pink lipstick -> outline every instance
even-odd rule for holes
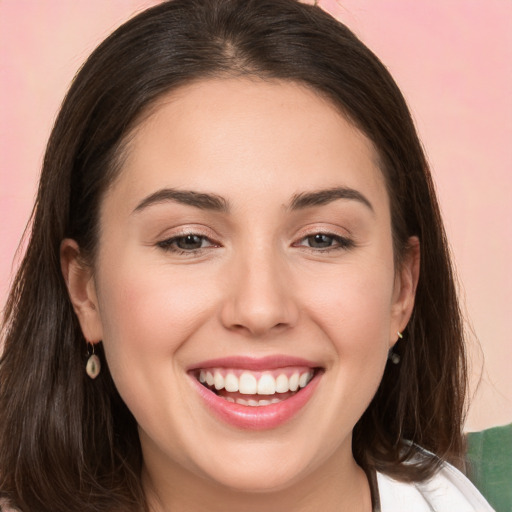
[[[220,419],[238,428],[244,429],[259,430],[276,428],[296,415],[307,403],[313,394],[323,373],[320,365],[303,359],[285,356],[271,356],[266,358],[233,357],[204,361],[193,366],[188,371],[195,387],[208,409]]]

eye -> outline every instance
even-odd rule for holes
[[[331,247],[335,242],[334,237],[326,234],[319,233],[308,237],[307,236],[306,240],[309,246],[313,248],[324,248]]]
[[[313,249],[327,251],[325,250],[344,249],[352,248],[354,244],[352,240],[341,236],[328,233],[315,233],[304,238],[294,245]]]
[[[202,248],[208,240],[206,238],[198,235],[191,234],[185,236],[179,237],[175,239],[175,243],[177,247],[183,250],[196,250]]]
[[[190,252],[194,252],[209,247],[217,246],[211,240],[204,236],[196,234],[183,234],[185,235],[176,236],[160,242],[157,245],[162,249],[181,253]]]

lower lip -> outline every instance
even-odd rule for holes
[[[204,386],[193,376],[191,377],[200,395],[205,402],[208,408],[219,418],[227,423],[240,429],[255,430],[262,430],[276,428],[288,421],[300,411],[307,403],[313,394],[320,380],[321,374],[319,371],[308,385],[289,398],[277,403],[264,406],[246,406],[230,402],[217,395]]]

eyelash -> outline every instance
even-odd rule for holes
[[[354,247],[355,245],[354,241],[348,238],[337,235],[332,233],[319,231],[308,235],[300,239],[298,243],[292,244],[296,247],[304,247],[309,250],[316,253],[320,252],[323,253],[327,253],[333,251],[348,250]],[[314,238],[318,236],[325,237],[330,239],[337,245],[332,245],[327,247],[319,248],[308,246],[301,245],[303,242]]]
[[[207,247],[219,247],[219,245],[206,236],[195,233],[183,233],[170,238],[157,243],[157,246],[165,251],[174,253],[178,255],[184,255],[186,256],[195,255],[204,250],[206,247],[201,247],[193,249],[182,249],[177,246],[178,241],[182,240],[188,237],[193,237],[197,238],[201,240],[201,246],[205,240],[209,244]]]
[[[174,253],[178,255],[191,256],[196,255],[207,248],[216,247],[221,246],[206,236],[195,233],[183,233],[159,242],[158,241],[157,246],[165,251]],[[331,233],[318,231],[303,237],[297,242],[291,245],[294,247],[303,247],[312,252],[317,253],[327,253],[332,251],[349,250],[355,246],[354,240]],[[190,249],[179,248],[176,243],[188,237],[194,237],[201,240],[201,247]],[[307,241],[311,242],[311,240],[318,236],[330,239],[335,245],[331,245],[327,247],[314,247],[303,245],[303,242]],[[209,245],[205,247],[202,246],[205,241]]]

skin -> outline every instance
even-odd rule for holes
[[[168,94],[135,129],[120,176],[105,195],[101,207],[99,248],[92,266],[81,266],[77,243],[65,239],[61,251],[63,271],[85,338],[92,343],[103,341],[110,370],[121,395],[138,422],[145,467],[143,479],[153,511],[188,511],[305,511],[371,510],[368,481],[351,456],[351,431],[378,388],[390,349],[407,323],[413,307],[419,264],[419,244],[414,238],[399,270],[394,267],[389,201],[374,146],[326,100],[305,87],[293,83],[230,78],[200,81]],[[185,370],[193,364],[209,359],[237,355],[259,357],[277,354],[298,356],[318,363],[325,370],[313,397],[297,415],[277,428],[259,431],[242,430],[221,421],[206,409]],[[214,194],[229,202],[229,212],[211,211],[167,200],[136,209],[147,197],[164,188]],[[349,187],[365,197],[372,207],[357,199],[336,199],[325,204],[299,209],[289,208],[294,195],[335,187]],[[176,240],[164,248],[160,242],[192,233],[202,236],[200,251],[176,252]],[[313,246],[311,237],[319,233],[328,235],[325,246]]]

